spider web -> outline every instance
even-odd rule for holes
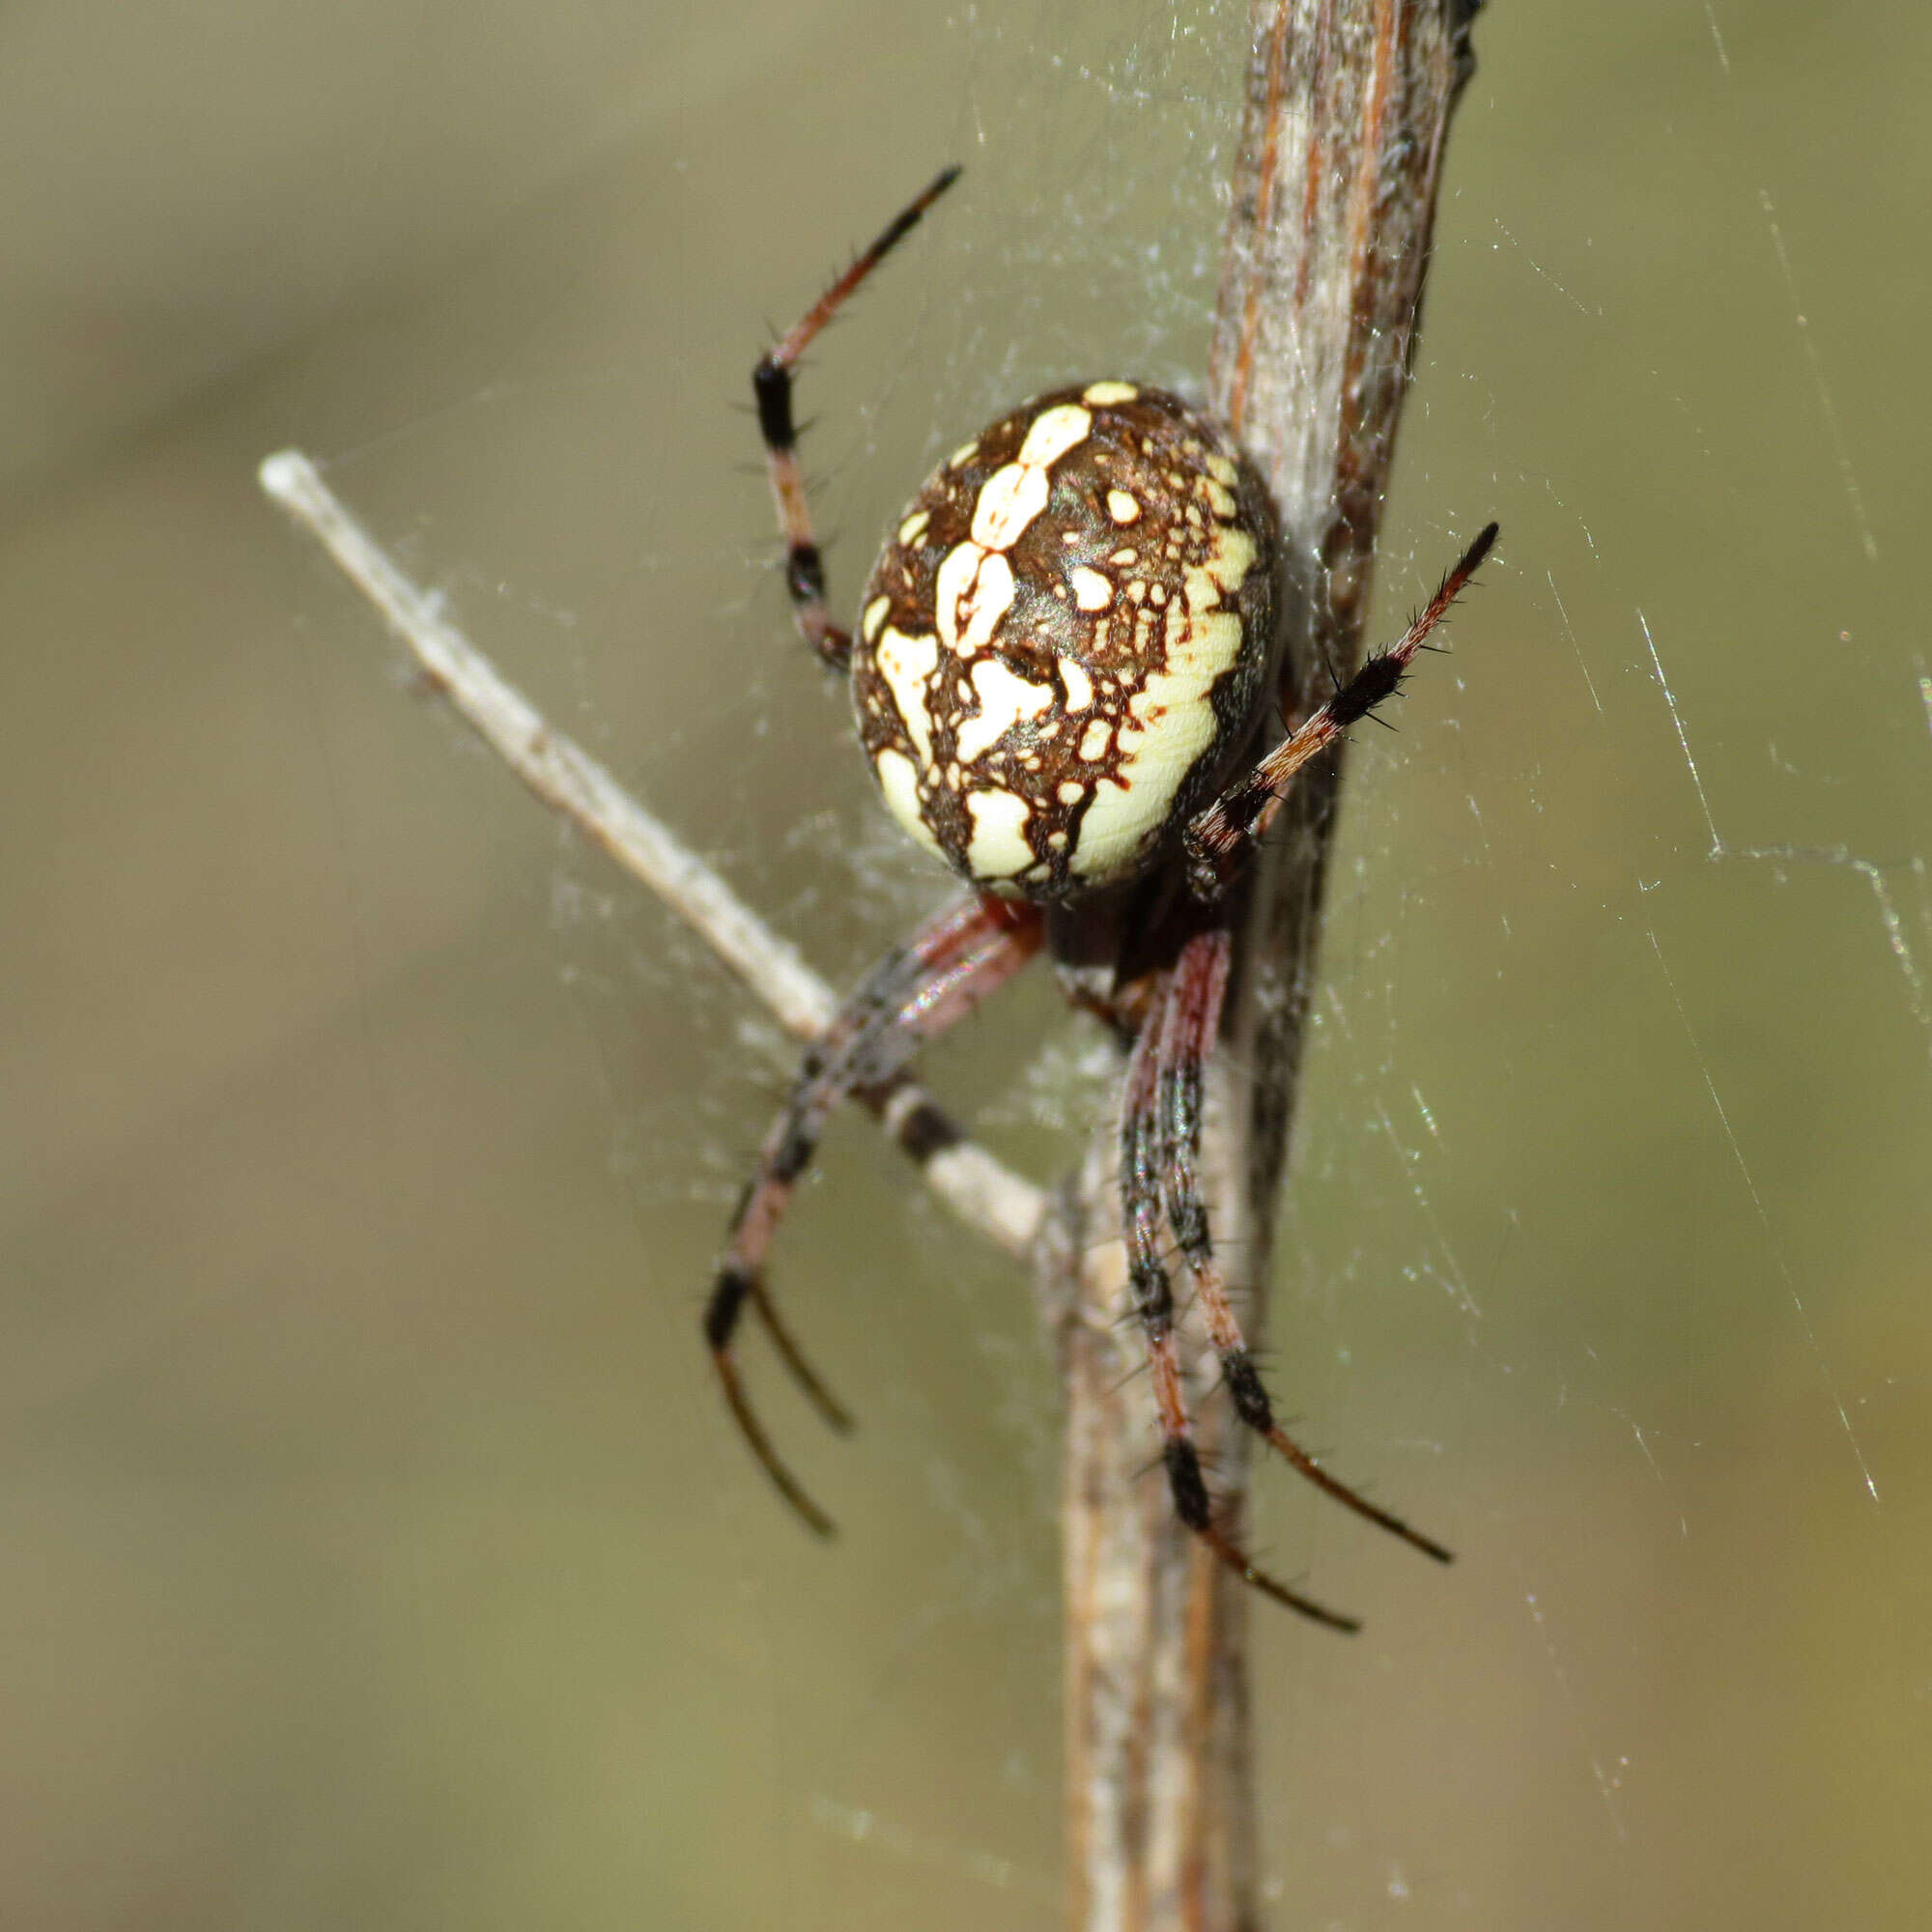
[[[423,3],[327,51],[267,8],[244,49],[312,118],[208,133],[232,208],[187,172],[156,315],[230,276],[225,361],[176,355],[142,440],[71,458],[71,492],[7,539],[15,611],[113,653],[84,714],[101,771],[33,780],[43,860],[18,879],[13,1372],[3,1654],[20,1847],[0,1891],[19,1923],[193,1922],[1049,1927],[1059,1918],[1055,1388],[1024,1283],[943,1218],[864,1121],[839,1122],[779,1245],[775,1285],[862,1432],[833,1442],[754,1351],[753,1392],[845,1534],[811,1547],[765,1494],[712,1398],[696,1328],[713,1246],[782,1080],[783,1043],[696,946],[545,817],[432,709],[404,702],[362,611],[278,536],[235,480],[295,437],[498,661],[841,983],[945,891],[874,809],[844,714],[788,633],[745,381],[760,342],[936,163],[963,160],[962,185],[815,354],[801,397],[836,605],[850,605],[875,535],[933,460],[1026,392],[1102,373],[1196,385],[1214,289],[1242,9],[724,7],[672,21],[580,0],[546,16]],[[1275,1926],[1915,1926],[1929,1750],[1926,1111],[1932,1098],[1932,654],[1917,639],[1909,542],[1924,512],[1921,258],[1924,27],[1856,38],[1815,8],[1647,0],[1605,15],[1497,6],[1479,20],[1379,568],[1383,636],[1491,515],[1503,543],[1386,733],[1357,734],[1268,1324],[1273,1389],[1337,1468],[1460,1550],[1439,1577],[1274,1470],[1259,1472],[1257,1537],[1275,1566],[1369,1623],[1353,1643],[1264,1618],[1254,1652],[1264,1879]],[[1014,1166],[1052,1179],[1112,1098],[1107,1058],[1037,975],[925,1058],[934,1089]],[[15,707],[16,773],[45,772],[49,696]],[[134,1003],[96,960],[167,962]]]

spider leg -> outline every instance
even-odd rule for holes
[[[768,1134],[734,1217],[702,1324],[729,1407],[750,1446],[779,1491],[813,1531],[828,1535],[834,1526],[780,1459],[745,1397],[732,1353],[734,1332],[748,1303],[763,1323],[790,1371],[834,1427],[848,1427],[848,1418],[807,1364],[777,1314],[762,1279],[762,1265],[784,1209],[834,1108],[849,1096],[869,1097],[888,1110],[905,1065],[922,1042],[945,1031],[1027,962],[1039,946],[1043,921],[1036,908],[985,895],[947,908],[873,966],[805,1058],[791,1094]],[[917,1142],[917,1119],[900,1131]]]
[[[1388,650],[1370,656],[1355,675],[1246,774],[1190,820],[1183,835],[1188,885],[1196,898],[1210,902],[1222,896],[1249,852],[1272,825],[1291,780],[1301,767],[1396,692],[1411,660],[1485,559],[1499,530],[1492,522],[1483,529],[1404,634]]]
[[[1452,1552],[1331,1476],[1276,1423],[1264,1383],[1245,1344],[1212,1247],[1200,1179],[1203,1072],[1217,1040],[1229,972],[1230,943],[1226,930],[1217,928],[1198,934],[1186,944],[1173,972],[1155,1051],[1160,1149],[1156,1156],[1165,1190],[1168,1220],[1191,1272],[1211,1341],[1237,1415],[1308,1480],[1351,1510],[1437,1561],[1452,1562]]]
[[[838,1434],[849,1434],[854,1425],[852,1417],[810,1366],[787,1325],[780,1316],[761,1276],[754,1274],[750,1280],[747,1299],[795,1383],[813,1405],[829,1427]]]
[[[805,350],[855,291],[957,177],[958,168],[947,168],[901,212],[754,368],[753,382],[780,528],[786,545],[786,582],[799,631],[831,668],[844,669],[850,651],[850,634],[831,622],[827,611],[823,564],[797,459],[792,402],[793,374]]]
[[[1175,1335],[1171,1280],[1159,1253],[1164,1132],[1159,1102],[1160,1040],[1172,974],[1164,975],[1131,1052],[1124,1085],[1121,1139],[1121,1183],[1131,1293],[1146,1337],[1163,1442],[1163,1460],[1177,1515],[1218,1559],[1253,1587],[1297,1613],[1338,1630],[1352,1634],[1360,1624],[1293,1590],[1255,1565],[1226,1527],[1216,1523],[1192,1432]]]

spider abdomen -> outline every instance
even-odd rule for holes
[[[1272,523],[1264,490],[1221,432],[1171,393],[1105,381],[1038,397],[992,425],[944,463],[909,505],[866,587],[850,668],[861,736],[889,807],[914,837],[978,886],[1037,899],[1069,897],[1133,877],[1167,845],[1246,740],[1264,693],[1271,647]]]

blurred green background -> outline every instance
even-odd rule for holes
[[[839,1123],[781,1243],[778,1282],[863,1433],[830,1442],[754,1350],[753,1384],[845,1536],[814,1548],[766,1493],[715,1400],[696,1323],[721,1225],[781,1085],[773,1030],[673,924],[539,809],[408,680],[373,618],[255,493],[257,460],[295,442],[504,665],[842,982],[945,889],[876,813],[842,711],[788,631],[745,377],[765,338],[937,163],[966,162],[962,187],[815,357],[802,404],[839,606],[925,465],[1027,391],[1103,372],[1186,383],[1203,359],[1244,26],[1237,6],[555,3],[63,5],[0,18],[0,421],[6,906],[0,1034],[0,1918],[19,1926],[1053,1927],[1059,1901],[1054,1389],[1023,1282],[918,1196],[863,1121]],[[1925,1293],[1932,1076],[1931,668],[1919,633],[1932,26],[1911,11],[1640,0],[1613,11],[1493,5],[1459,124],[1380,579],[1385,632],[1492,514],[1502,551],[1387,735],[1358,745],[1271,1325],[1276,1389],[1314,1442],[1463,1553],[1438,1577],[1277,1472],[1260,1482],[1260,1539],[1278,1567],[1370,1623],[1354,1643],[1263,1617],[1254,1659],[1270,1922],[1278,1927],[1916,1927],[1932,1769],[1932,1310]],[[928,1057],[932,1083],[1032,1172],[1063,1172],[1103,1094],[1091,1044],[1040,974]]]

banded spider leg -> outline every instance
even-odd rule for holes
[[[1225,893],[1277,816],[1295,773],[1398,691],[1409,664],[1485,559],[1498,535],[1498,524],[1490,523],[1442,580],[1435,595],[1393,645],[1369,657],[1352,679],[1291,731],[1290,735],[1188,822],[1182,839],[1189,888],[1197,899],[1212,902]]]
[[[834,1109],[847,1098],[882,1096],[895,1084],[921,1044],[950,1028],[1029,961],[1040,945],[1043,922],[1037,908],[988,894],[956,902],[926,922],[907,944],[887,953],[862,980],[819,1041],[807,1051],[791,1095],[770,1130],[733,1219],[702,1325],[729,1406],[746,1439],[776,1487],[810,1527],[824,1536],[835,1526],[781,1460],[744,1393],[731,1349],[737,1323],[748,1302],[767,1329],[782,1360],[829,1423],[842,1431],[850,1421],[808,1365],[778,1316],[762,1279],[763,1263],[784,1210]]]
[[[901,211],[754,368],[753,380],[770,483],[786,550],[786,583],[799,630],[829,668],[844,670],[850,656],[851,635],[831,621],[827,608],[823,563],[798,462],[792,405],[793,373],[808,347],[892,249],[916,226],[928,208],[954,183],[960,171],[956,166],[944,169],[914,201]]]
[[[1226,1524],[1215,1521],[1189,1419],[1176,1336],[1172,1282],[1159,1248],[1163,1210],[1187,1265],[1237,1416],[1308,1480],[1356,1513],[1438,1561],[1452,1561],[1449,1550],[1335,1479],[1280,1427],[1236,1318],[1210,1238],[1200,1171],[1204,1070],[1216,1043],[1227,988],[1231,944],[1227,928],[1216,924],[1187,939],[1176,963],[1160,975],[1129,1060],[1121,1128],[1121,1182],[1132,1297],[1147,1342],[1163,1440],[1163,1459],[1177,1513],[1216,1556],[1248,1583],[1295,1611],[1335,1628],[1353,1631],[1358,1624],[1290,1589],[1250,1561]]]

